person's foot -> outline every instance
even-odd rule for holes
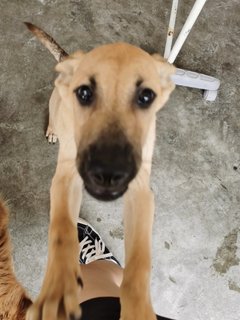
[[[80,264],[87,264],[94,261],[99,260],[106,260],[111,261],[119,265],[120,267],[120,263],[118,261],[109,250],[106,246],[100,235],[98,233],[88,222],[83,219],[79,218],[78,221],[77,225],[78,231],[78,237],[80,245],[80,251],[79,260]]]

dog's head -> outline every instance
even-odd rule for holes
[[[142,151],[146,141],[151,122],[157,112],[165,103],[174,87],[170,77],[175,69],[158,55],[152,56],[140,49],[125,43],[117,43],[99,47],[87,53],[78,52],[70,56],[65,60],[57,65],[56,70],[60,73],[55,83],[65,107],[71,110],[74,121],[74,135],[77,151],[76,165],[80,174],[89,193],[96,198],[103,200],[112,200],[117,198],[125,192],[130,181],[136,176],[142,160]]]

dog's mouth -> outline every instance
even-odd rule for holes
[[[87,184],[85,184],[85,188],[90,195],[96,199],[102,201],[112,201],[117,199],[121,197],[127,190],[128,186],[124,186],[121,188],[117,190],[113,190],[105,188],[94,187]]]
[[[136,176],[140,162],[140,157],[135,153],[131,144],[126,142],[123,144],[114,143],[110,144],[105,143],[98,144],[96,143],[89,146],[88,149],[81,153],[78,158],[77,164],[78,170],[83,180],[86,189],[90,195],[99,200],[106,201],[112,201],[122,196],[126,191],[131,180]]]

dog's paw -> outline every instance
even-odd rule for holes
[[[67,242],[67,246],[63,245],[66,239],[59,238],[58,240],[54,242],[52,248],[50,248],[47,270],[39,297],[37,299],[29,309],[27,313],[26,320],[80,320],[81,316],[81,310],[79,304],[81,290],[83,286],[80,267],[77,257],[78,247],[75,251],[75,243],[71,241]]]
[[[145,270],[139,270],[142,268],[138,268],[138,271],[130,262],[130,269],[128,264],[125,266],[124,275],[120,290],[121,314],[120,320],[136,320],[134,319],[143,320],[155,320],[157,319],[152,306],[150,294],[149,283],[149,271]]]
[[[137,320],[135,319],[142,320],[157,320],[157,318],[153,313],[153,315],[151,314],[146,316],[146,318],[144,314],[144,316],[142,315],[137,315],[133,314],[135,315],[127,315],[120,318],[120,320]]]
[[[120,320],[137,320],[135,319],[142,320],[157,320],[156,314],[155,314],[151,305],[146,301],[135,300],[135,301],[130,299],[127,304],[121,301],[121,315]]]
[[[157,320],[157,318],[155,314],[152,310],[152,308],[144,308],[144,310],[143,311],[141,307],[140,309],[142,310],[138,310],[138,305],[134,305],[136,306],[134,308],[130,308],[128,311],[121,314],[120,320],[137,320],[135,319],[142,320]]]
[[[27,313],[26,320],[60,320],[58,319],[67,320],[81,320],[81,310],[79,306],[79,300],[82,282],[81,278],[77,271],[70,270],[54,271],[51,276],[47,275],[41,292],[35,303],[30,307]]]
[[[49,144],[55,144],[57,142],[58,138],[56,134],[55,134],[50,126],[48,126],[46,133],[46,139],[48,140]]]

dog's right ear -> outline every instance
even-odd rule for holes
[[[56,68],[55,69],[59,74],[59,75],[55,81],[55,86],[62,90],[67,89],[67,88],[71,81],[73,75],[80,63],[85,54],[83,51],[77,51],[77,52],[69,56],[61,62],[57,64]]]
[[[160,76],[162,85],[168,87],[172,85],[173,85],[173,83],[171,77],[176,72],[176,68],[171,64],[167,62],[167,60],[158,54],[153,54],[152,57],[154,60],[159,76]]]

